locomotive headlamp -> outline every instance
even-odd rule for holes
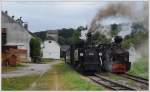
[[[83,53],[78,54],[81,56],[83,56]]]
[[[99,56],[102,56],[102,53],[100,51]]]

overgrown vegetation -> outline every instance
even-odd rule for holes
[[[131,70],[128,72],[131,74],[143,77],[143,78],[147,78],[148,80],[149,76],[148,78],[149,73],[148,69],[149,70],[148,66],[149,67],[148,57],[143,57],[138,59],[136,60],[138,61],[133,62],[131,66]]]
[[[92,83],[87,81],[87,80],[82,79],[81,75],[79,74],[68,66],[67,64],[61,63],[59,64],[54,66],[53,69],[53,70],[48,71],[36,84],[36,90],[103,90],[104,88],[93,83],[92,85]]]
[[[38,75],[31,75],[29,76],[18,77],[12,78],[2,78],[2,90],[8,91],[11,90],[11,91],[18,90],[23,90],[28,88],[31,84],[32,83],[37,79]]]

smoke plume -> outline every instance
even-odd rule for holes
[[[93,32],[96,31],[97,27],[97,22],[105,19],[112,16],[125,16],[129,18],[129,20],[131,20],[133,22],[139,22],[143,24],[146,30],[147,28],[148,30],[148,18],[149,20],[148,11],[148,2],[144,1],[142,2],[122,2],[110,3],[105,7],[104,8],[99,10],[96,15],[92,21],[90,25],[89,31]],[[141,8],[136,8],[139,7]]]
[[[131,33],[131,27],[133,23],[137,23],[141,24],[144,28],[145,31],[148,31],[149,25],[149,10],[148,2],[146,1],[141,1],[137,2],[133,1],[134,2],[116,2],[114,3],[112,2],[107,5],[103,8],[98,11],[96,15],[93,19],[90,25],[89,31],[91,32],[100,31],[107,37],[107,36],[111,34],[108,33],[105,35],[106,31],[98,29],[103,25],[101,25],[102,21],[107,20],[111,18],[112,18],[113,22],[115,19],[117,23],[119,21],[114,18],[117,17],[123,17],[130,21],[128,26],[121,28],[124,30],[122,30],[117,34],[124,37],[129,34]],[[139,45],[138,48],[132,47],[129,49],[130,57],[130,61],[134,61],[138,58],[144,55],[148,55],[148,40],[143,40],[143,44]],[[109,29],[110,28],[106,27],[107,28]],[[108,22],[110,22],[109,20]],[[111,30],[109,31],[110,32]]]

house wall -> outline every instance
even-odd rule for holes
[[[27,59],[30,60],[30,54],[29,56],[30,52],[30,49],[29,44],[32,37],[25,29],[18,24],[16,23],[8,23],[4,26],[7,28],[7,45],[17,44],[18,45],[18,49],[26,49],[27,51]]]
[[[43,58],[58,59],[60,59],[60,48],[59,44],[54,41],[50,41],[46,40],[48,41],[44,41],[43,55]],[[50,42],[50,43],[49,44],[49,42]]]
[[[30,49],[29,44],[32,37],[32,35],[27,31],[29,30],[27,30],[23,27],[24,26],[18,23],[10,17],[7,15],[2,13],[1,20],[2,18],[2,20],[1,24],[2,28],[7,28],[6,35],[7,33],[7,41],[6,45],[17,45],[18,47],[18,49],[23,49],[27,50],[27,61],[28,61],[32,60],[30,58],[30,54],[29,56],[30,52]]]

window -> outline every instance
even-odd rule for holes
[[[6,32],[7,34],[7,29],[6,28],[2,28],[1,35],[2,33],[2,45],[5,45],[7,42],[7,36]]]

